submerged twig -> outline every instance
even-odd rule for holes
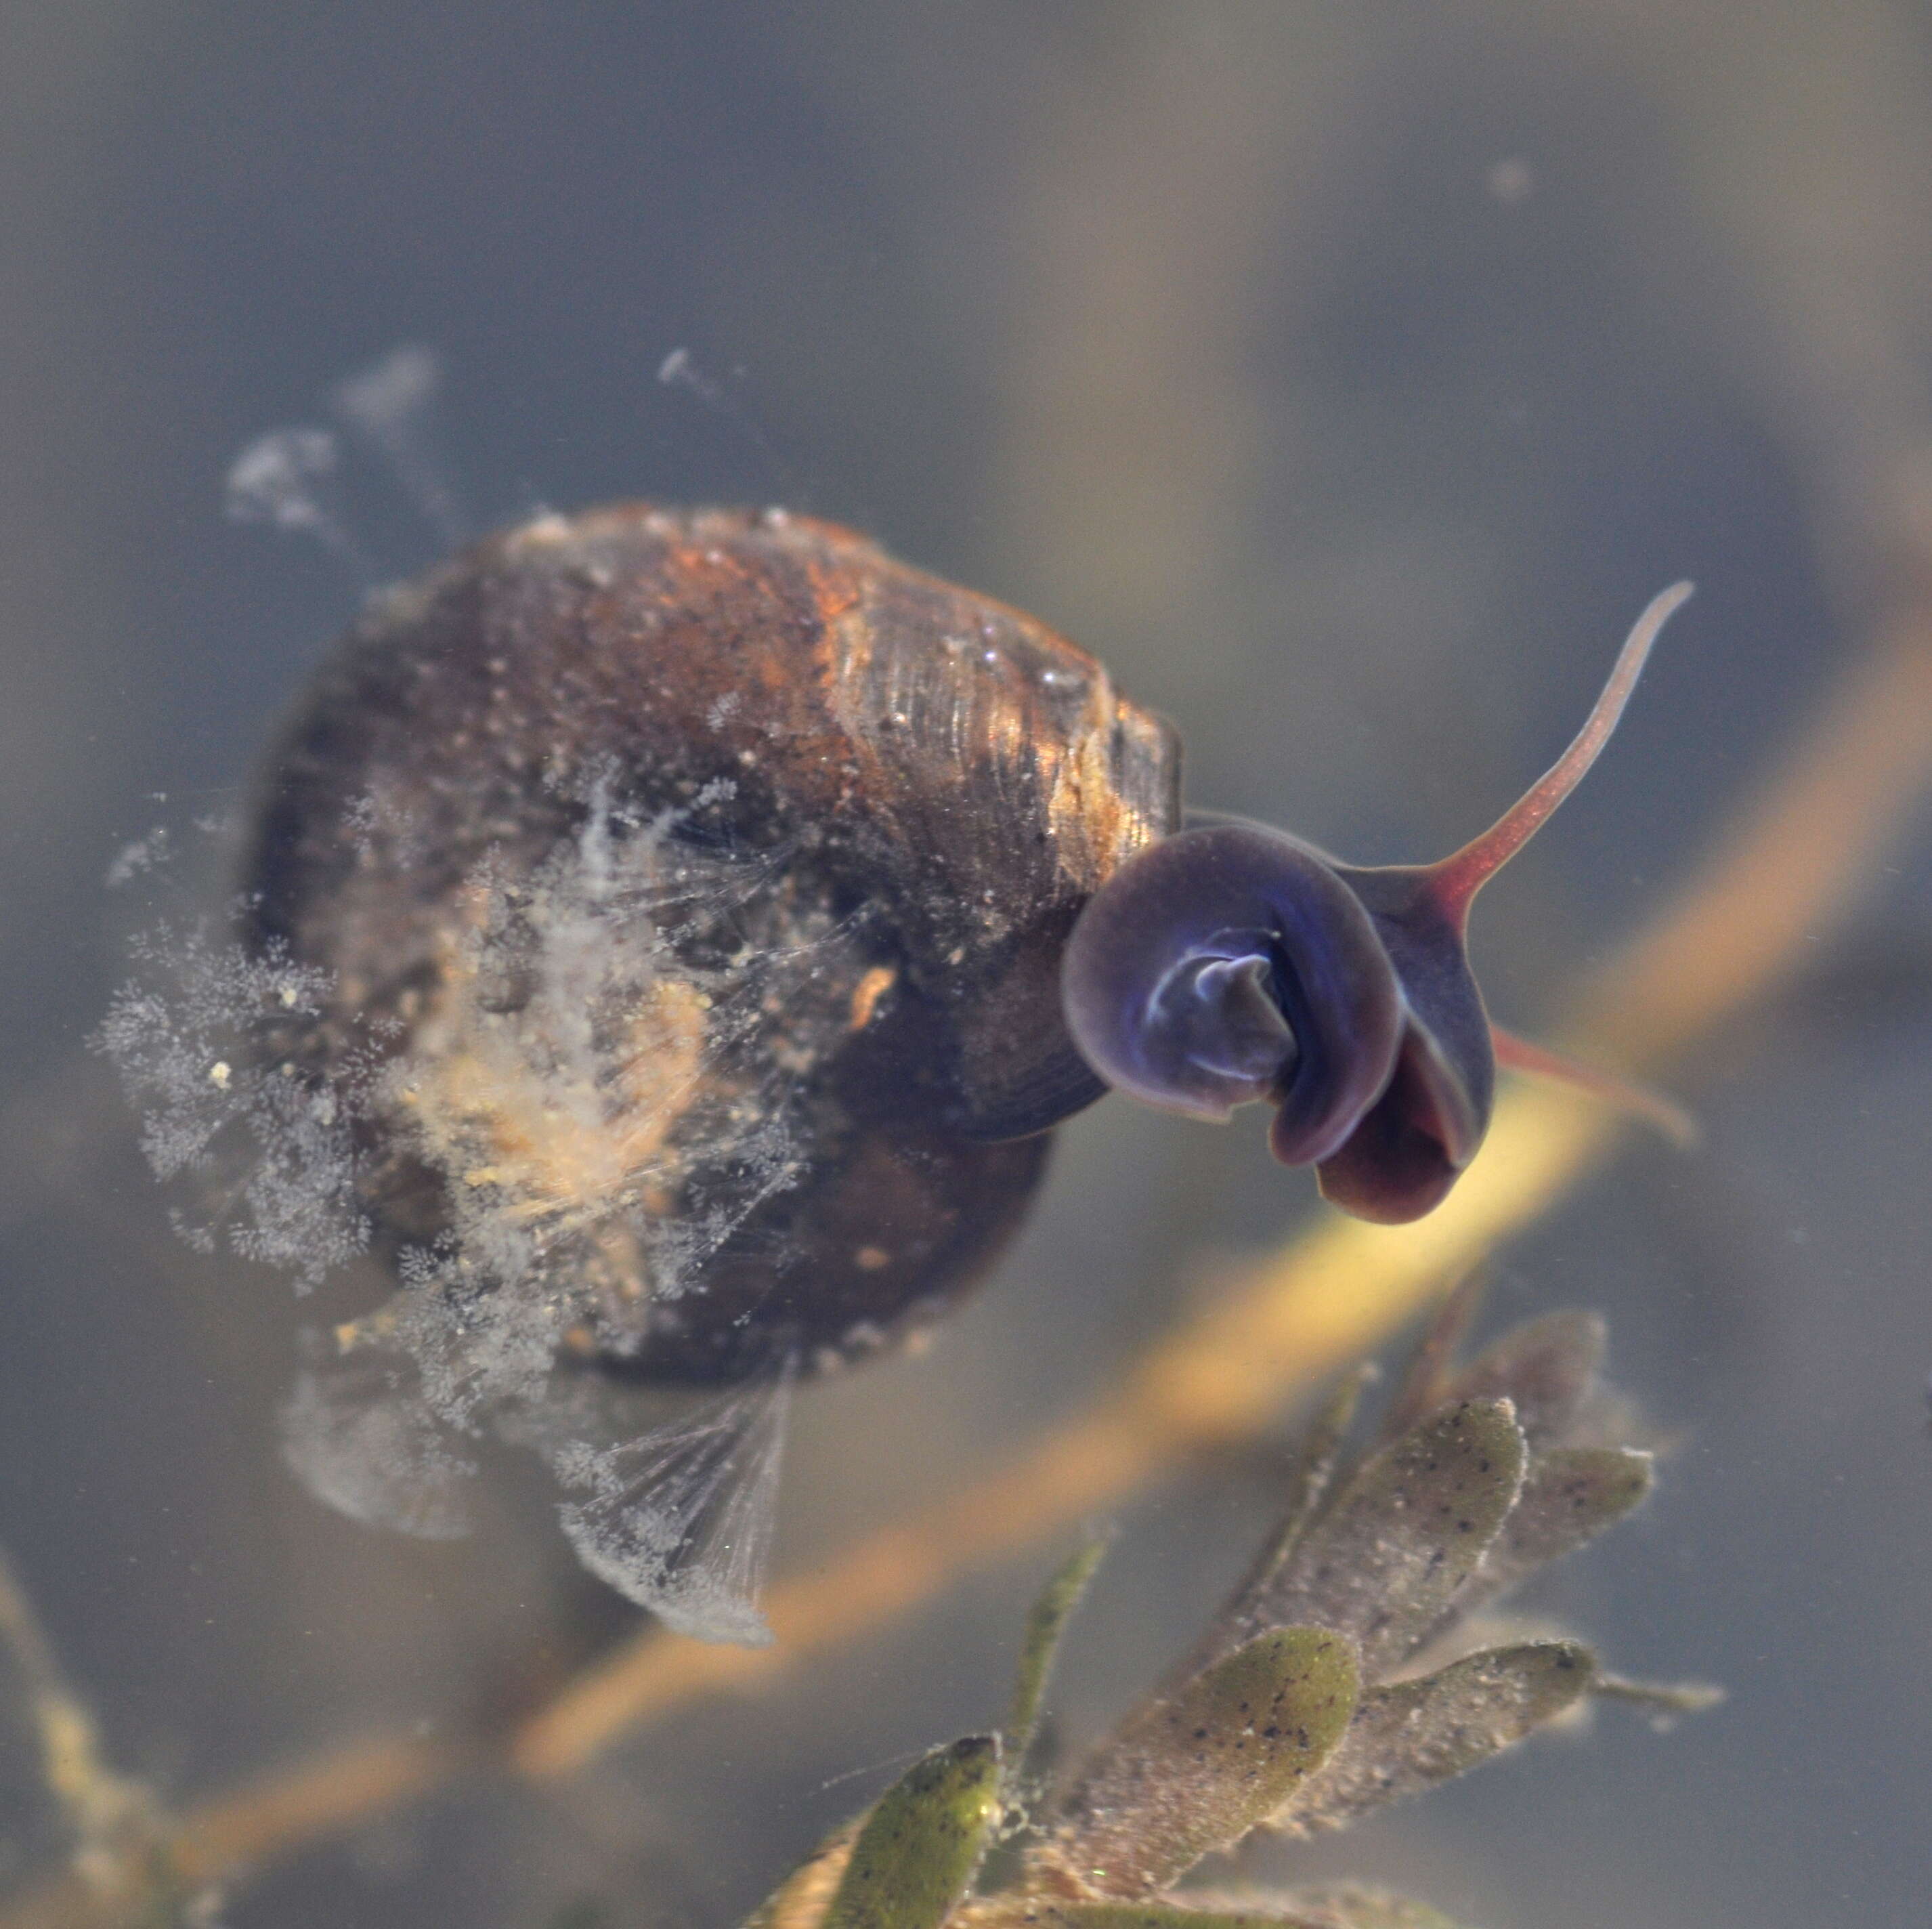
[[[1533,1221],[1586,1175],[1625,1128],[1618,1113],[1578,1094],[1537,1084],[1504,1094],[1484,1155],[1444,1203],[1423,1221],[1394,1229],[1330,1218],[1246,1269],[1200,1314],[1152,1347],[1118,1393],[1054,1429],[1008,1468],[863,1540],[814,1575],[779,1583],[766,1602],[778,1646],[760,1654],[700,1647],[649,1630],[583,1675],[524,1728],[512,1752],[518,1771],[544,1777],[578,1768],[635,1724],[711,1690],[743,1684],[884,1620],[934,1592],[944,1580],[1123,1498],[1185,1454],[1268,1426],[1293,1394],[1369,1348],[1500,1241]],[[1834,702],[1662,919],[1628,945],[1581,999],[1571,1033],[1640,1068],[1681,1051],[1799,968],[1932,783],[1932,610],[1916,607],[1895,617]]]
[[[1483,1157],[1443,1207],[1415,1225],[1391,1229],[1328,1220],[1240,1275],[1205,1311],[1154,1346],[1117,1392],[1049,1432],[1010,1466],[861,1541],[814,1573],[778,1583],[766,1600],[778,1645],[760,1651],[710,1647],[649,1630],[585,1671],[496,1748],[466,1753],[387,1736],[340,1750],[201,1804],[182,1819],[178,1861],[202,1881],[268,1861],[420,1798],[469,1770],[491,1767],[535,1779],[570,1774],[650,1720],[713,1691],[746,1688],[928,1599],[950,1578],[1012,1553],[1094,1510],[1116,1504],[1189,1453],[1270,1424],[1292,1396],[1383,1337],[1488,1248],[1547,1210],[1592,1168],[1623,1129],[1622,1120],[1581,1096],[1537,1086],[1508,1092]],[[1678,1053],[1796,969],[1892,840],[1932,781],[1932,611],[1915,605],[1897,613],[1834,702],[1666,916],[1630,944],[1581,1002],[1575,1030],[1637,1065]],[[104,1921],[83,1884],[68,1877],[0,1915],[0,1929],[51,1929]]]
[[[159,1891],[176,1895],[195,1886],[182,1883],[170,1852],[176,1829],[150,1786],[116,1771],[104,1753],[92,1712],[68,1684],[38,1614],[3,1553],[0,1555],[0,1647],[17,1672],[40,1753],[43,1783],[58,1807],[72,1840],[70,1891],[89,1916],[109,1917],[138,1896],[145,1903]]]

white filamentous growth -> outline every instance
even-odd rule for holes
[[[339,465],[337,438],[326,431],[310,425],[268,431],[249,443],[234,460],[226,475],[224,496],[225,512],[232,521],[267,524],[280,531],[312,536],[342,558],[365,582],[374,580],[367,557],[340,518],[328,505],[328,494]]]
[[[327,975],[276,957],[251,957],[238,946],[215,942],[203,929],[159,927],[136,942],[136,978],[117,993],[94,1042],[113,1062],[142,1116],[143,1149],[157,1176],[166,1181],[193,1171],[206,1178],[206,1206],[186,1227],[195,1243],[208,1247],[220,1239],[243,1255],[292,1269],[305,1287],[366,1249],[370,1228],[356,1199],[352,1119],[363,1098],[352,1079],[319,1092],[252,1043],[266,1029],[318,1011],[328,990]]]
[[[108,889],[118,889],[142,875],[167,863],[172,853],[171,835],[166,826],[157,826],[145,836],[127,843],[117,855],[106,873],[104,882]]]
[[[96,1038],[142,1113],[143,1146],[158,1178],[196,1182],[176,1224],[200,1251],[221,1248],[289,1270],[304,1288],[367,1250],[373,1230],[360,1196],[370,1147],[397,1143],[440,1180],[448,1210],[442,1236],[401,1251],[394,1300],[304,1369],[283,1412],[284,1458],[316,1497],[358,1520],[437,1539],[464,1531],[472,1462],[463,1443],[487,1428],[537,1447],[573,1493],[562,1525],[586,1567],[678,1630],[715,1641],[769,1639],[755,1604],[770,1548],[790,1369],[666,1425],[637,1432],[626,1394],[563,1363],[614,1303],[635,1318],[702,1292],[714,1257],[807,1170],[800,1070],[815,1037],[842,1035],[862,960],[854,922],[800,897],[783,852],[691,840],[677,819],[626,817],[593,780],[580,832],[532,873],[478,872],[429,1002],[406,1035],[392,1016],[373,1017],[358,1047],[330,973],[191,927],[156,926],[134,945],[135,977],[117,994]],[[374,796],[348,815],[351,842],[382,855],[410,849],[414,828]],[[728,780],[693,799],[694,812],[729,801]]]
[[[280,1411],[284,1459],[312,1494],[352,1519],[423,1539],[459,1538],[471,1530],[467,1488],[476,1470],[474,1462],[460,1453],[408,1381],[405,1362],[359,1348],[325,1367],[303,1369]]]
[[[408,496],[432,526],[453,547],[470,533],[431,428],[431,412],[442,383],[441,365],[434,351],[419,344],[399,346],[369,368],[340,381],[332,392],[331,403],[337,415],[367,440],[388,463]]]
[[[792,1375],[788,1368],[764,1383],[711,1403],[639,1438],[598,1452],[565,1450],[554,1457],[560,1479],[587,1495],[559,1509],[564,1529],[586,1567],[676,1631],[709,1640],[765,1645],[772,1637],[756,1606],[768,1565]]]

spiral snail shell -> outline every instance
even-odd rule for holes
[[[1070,1042],[1061,1014],[1058,959],[1082,907],[1124,861],[1178,828],[1179,744],[1168,724],[1119,696],[1099,663],[1030,617],[898,563],[847,530],[792,515],[620,506],[536,521],[485,541],[373,610],[322,672],[272,757],[248,875],[250,945],[326,970],[332,987],[318,1018],[277,1045],[314,1081],[364,1080],[358,1188],[376,1224],[398,1245],[515,1234],[521,1272],[580,1301],[574,1343],[603,1363],[648,1378],[732,1380],[780,1356],[858,1351],[976,1278],[1017,1224],[1042,1174],[1048,1128],[1104,1089]]]
[[[733,1381],[782,1360],[850,1357],[938,1310],[982,1275],[1020,1220],[1042,1174],[1050,1128],[1114,1084],[1169,1108],[1216,1118],[1250,1098],[1276,1104],[1275,1149],[1287,1163],[1317,1162],[1330,1196],[1371,1218],[1409,1218],[1436,1203],[1476,1149],[1490,1106],[1495,1047],[1461,945],[1467,900],[1594,756],[1671,601],[1654,604],[1571,756],[1489,836],[1442,866],[1354,870],[1280,833],[1230,822],[1182,828],[1179,740],[1168,723],[1119,694],[1099,663],[1028,616],[903,565],[847,530],[793,515],[622,505],[537,520],[484,542],[374,607],[322,672],[272,759],[248,874],[249,945],[316,971],[329,989],[274,1044],[316,1090],[356,1089],[359,1197],[393,1249],[444,1253],[440,1292],[538,1291],[580,1356],[640,1379]]]

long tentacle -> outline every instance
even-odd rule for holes
[[[1684,581],[1657,595],[1641,614],[1624,643],[1604,688],[1579,733],[1561,757],[1490,828],[1429,870],[1430,891],[1442,908],[1460,925],[1478,891],[1540,828],[1588,771],[1616,727],[1648,655],[1666,621],[1692,593],[1693,584]]]
[[[1490,1034],[1498,1065],[1528,1075],[1567,1083],[1589,1092],[1658,1129],[1681,1148],[1694,1147],[1702,1137],[1701,1128],[1694,1116],[1677,1101],[1646,1086],[1537,1044],[1492,1025]]]

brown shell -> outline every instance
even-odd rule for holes
[[[250,867],[251,941],[332,975],[326,1011],[280,1041],[303,1076],[358,1092],[363,1195],[393,1243],[452,1244],[479,1291],[514,1277],[576,1297],[580,1347],[650,1377],[734,1378],[782,1354],[853,1351],[978,1275],[1020,1219],[1042,1167],[1046,1128],[1099,1093],[1060,1026],[1059,954],[1079,908],[1129,855],[1177,826],[1180,753],[1169,726],[1120,697],[1096,661],[1024,614],[900,564],[848,530],[782,512],[676,512],[631,503],[536,521],[484,542],[375,607],[322,672],[272,762]]]

